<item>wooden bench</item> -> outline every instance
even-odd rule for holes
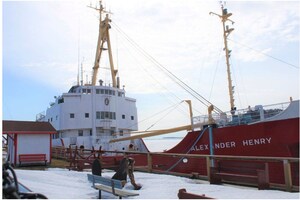
[[[269,178],[268,163],[264,163],[244,161],[221,160],[217,160],[216,167],[210,167],[210,184],[219,184],[224,181],[241,184],[242,183],[249,185],[258,185],[258,189],[269,189]]]
[[[46,154],[19,154],[19,164],[21,167],[22,162],[44,162],[46,166],[47,163],[46,156]]]
[[[89,174],[87,174],[88,178],[89,181],[93,183],[92,187],[98,190],[99,190],[99,199],[101,199],[101,191],[104,191],[112,194],[119,197],[120,200],[123,197],[138,196],[139,194],[138,193],[134,193],[130,191],[123,189],[123,188],[126,183],[125,181],[122,181],[114,179],[107,178],[100,176]]]

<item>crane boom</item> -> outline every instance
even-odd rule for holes
[[[117,81],[116,79],[118,70],[115,70],[113,61],[111,45],[110,41],[109,30],[111,27],[110,23],[111,21],[108,14],[106,14],[105,18],[106,19],[102,20],[102,14],[107,12],[104,9],[100,0],[100,6],[99,10],[98,8],[91,7],[98,11],[99,11],[100,18],[99,27],[99,33],[97,46],[93,70],[92,79],[92,85],[96,85],[97,80],[97,76],[100,65],[100,60],[103,50],[108,50],[109,59],[111,72],[112,82],[113,87],[120,87],[117,85]],[[103,48],[105,43],[107,43],[107,48]]]

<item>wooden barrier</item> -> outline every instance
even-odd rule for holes
[[[153,173],[170,174],[187,177],[192,177],[192,174],[187,174],[169,171],[158,170],[153,168],[153,156],[163,156],[177,158],[187,158],[206,159],[206,166],[207,176],[200,176],[196,177],[209,181],[210,170],[213,164],[218,160],[226,160],[249,161],[254,161],[269,162],[282,163],[283,167],[284,180],[285,180],[284,188],[280,185],[275,185],[274,183],[274,188],[283,189],[287,191],[299,191],[299,186],[293,185],[292,180],[291,167],[291,163],[299,163],[299,158],[285,157],[267,157],[245,156],[240,156],[218,155],[190,154],[166,153],[147,152],[127,151],[120,151],[88,150],[83,150],[81,155],[78,153],[78,149],[69,147],[66,151],[65,159],[70,162],[70,169],[73,164],[76,170],[76,163],[78,163],[78,159],[86,160],[95,158],[97,153],[98,156],[102,156],[103,154],[114,155],[121,155],[125,156],[134,154],[146,156],[147,161],[147,165],[142,167],[136,166],[135,169],[137,171],[143,171]],[[54,153],[52,155],[52,157],[58,156]],[[52,152],[56,152],[53,150]],[[67,153],[69,156],[68,158]]]

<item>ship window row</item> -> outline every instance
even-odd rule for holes
[[[114,120],[116,119],[116,115],[115,112],[109,112],[103,111],[101,112],[97,111],[96,114],[96,119],[114,119]]]
[[[96,119],[111,119],[116,120],[116,113],[114,112],[101,111],[97,111],[96,114]],[[74,119],[75,117],[75,113],[69,113],[69,115],[70,119]],[[85,118],[89,118],[89,113],[85,113]],[[122,119],[126,119],[126,117],[124,113],[122,116]],[[130,119],[133,120],[134,120],[134,116],[130,116]],[[52,119],[51,117],[51,121],[52,123]],[[50,121],[50,119],[47,120]]]
[[[104,89],[96,89],[96,94],[101,94],[114,95],[115,97],[115,91],[114,90]]]
[[[90,94],[91,93],[91,89],[82,89],[82,93],[86,94]]]
[[[124,92],[116,92],[115,90],[103,89],[96,89],[96,94],[103,94],[116,96],[116,94],[121,97],[122,96],[124,96]],[[92,92],[92,90],[90,89],[82,89],[82,93],[85,94],[91,94]]]

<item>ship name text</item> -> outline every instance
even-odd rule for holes
[[[266,137],[262,138],[250,139],[245,139],[241,141],[237,142],[233,141],[222,142],[214,143],[213,148],[216,149],[223,149],[234,148],[238,146],[242,146],[245,147],[250,146],[261,145],[270,144],[271,142],[272,137]],[[191,151],[202,151],[209,150],[209,144],[199,144],[191,147]]]

